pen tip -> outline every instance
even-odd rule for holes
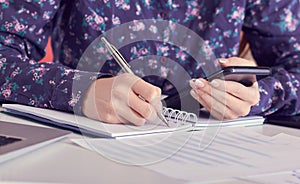
[[[168,128],[169,126],[169,125],[168,121],[164,118],[163,119],[164,124],[165,123]]]

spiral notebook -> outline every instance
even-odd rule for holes
[[[159,120],[151,123],[147,123],[142,126],[127,125],[121,124],[109,124],[94,120],[81,116],[75,115],[70,113],[47,109],[39,108],[17,104],[3,104],[4,111],[10,114],[12,114],[33,119],[45,124],[51,125],[65,129],[72,130],[89,136],[104,137],[109,137],[113,138],[115,137],[132,136],[159,133],[163,133],[177,131],[186,131],[196,129],[203,129],[208,127],[227,126],[250,126],[263,124],[264,118],[259,116],[240,118],[236,120],[228,121],[220,121],[207,119],[207,117],[198,117],[194,114],[169,108],[163,108],[163,113],[169,121],[169,128]]]

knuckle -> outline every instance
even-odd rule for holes
[[[198,101],[202,100],[200,98],[199,100],[199,95],[194,91],[196,90],[190,90],[190,95],[195,99]]]
[[[226,118],[226,120],[233,120],[237,118],[237,116],[233,115],[228,115]]]
[[[120,90],[122,89],[118,86],[114,87],[111,91],[111,95],[110,93],[111,97],[115,98],[119,98],[118,99],[125,96],[123,95],[127,93],[124,93],[124,90]]]
[[[153,92],[155,96],[160,96],[161,94],[161,89],[159,87],[155,87]]]
[[[151,107],[150,109],[149,105],[145,105],[145,107],[140,110],[140,112],[142,116],[142,117],[147,118],[151,116]]]
[[[117,76],[118,80],[119,78],[122,79],[129,80],[133,80],[140,79],[138,77],[130,73],[124,73],[122,74]]]
[[[115,118],[112,118],[114,117],[110,114],[103,114],[101,115],[100,116],[100,120],[108,123],[120,123],[118,122],[117,122]]]
[[[226,95],[225,93],[222,101],[222,103],[226,106],[231,106],[233,104],[232,100],[233,100],[231,96],[230,95],[226,93]]]
[[[203,91],[198,89],[194,89],[194,90],[199,97],[206,96],[208,95]]]
[[[228,62],[233,63],[238,62],[242,59],[238,57],[231,57],[226,59],[228,59],[230,61]]]
[[[240,92],[241,88],[235,87],[232,88],[233,94],[240,94]]]
[[[257,92],[251,93],[251,95],[249,95],[249,103],[252,105],[254,105],[258,103],[260,99],[260,94],[257,90]]]
[[[118,123],[122,123],[122,121],[120,117],[118,115],[117,109],[116,109],[112,106],[111,105],[107,105],[107,106],[104,111],[100,112],[98,112],[98,116],[101,121],[104,121],[108,123],[114,123],[112,124]]]
[[[250,106],[246,106],[248,107],[238,108],[241,109],[240,114],[239,112],[239,116],[245,116],[249,114],[250,110]]]
[[[133,124],[137,126],[141,126],[145,124],[146,122],[146,120],[142,118],[139,118],[139,119],[133,122]]]
[[[198,95],[198,96],[197,100],[203,103],[202,105],[206,104],[205,105],[205,107],[210,109],[212,106],[211,104],[212,100],[210,96],[208,95],[204,95],[206,94],[202,95]]]
[[[113,107],[109,107],[109,109],[108,107],[104,115],[111,117],[112,116],[116,116],[116,112],[114,108]]]
[[[205,99],[206,98],[210,98],[211,96],[212,94],[213,96],[212,91],[208,91],[207,93],[203,90],[198,89],[194,89],[194,90],[199,98]]]
[[[257,104],[258,102],[259,104],[260,98],[260,94],[261,93],[257,92],[254,98],[255,99],[252,104],[253,105]]]
[[[147,96],[150,101],[154,101],[155,100],[161,96],[161,89],[157,87],[152,88],[154,89],[148,91]]]
[[[224,118],[224,119],[229,120],[233,120],[237,118],[238,118],[238,116],[230,111],[226,111],[224,115],[225,115]]]
[[[231,110],[230,114],[228,111],[227,114],[228,114],[230,119],[235,119],[239,117],[245,116],[249,114],[251,105],[247,104],[246,105],[238,106],[232,110]]]

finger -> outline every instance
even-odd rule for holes
[[[222,103],[227,108],[226,111],[225,117],[226,117],[229,119],[233,119],[240,116],[244,116],[248,114],[250,111],[250,107],[253,105],[246,101],[242,100],[231,94],[222,90],[220,90],[213,88],[213,92],[212,95],[215,100]],[[224,109],[218,109],[218,110],[218,112],[222,112],[220,111]],[[216,108],[218,108],[217,105]]]
[[[131,109],[125,106],[119,105],[119,108],[113,108],[111,105],[104,101],[100,100],[98,100],[97,104],[96,102],[97,110],[97,116],[98,116],[97,120],[112,124],[121,124],[119,123],[127,124],[142,125],[146,122],[145,121],[139,114],[135,112]],[[123,115],[126,114],[125,116]],[[129,115],[129,119],[128,117]]]
[[[214,88],[212,88],[211,84],[207,81],[203,79],[195,79],[197,80],[192,80],[190,81],[190,85],[195,91],[199,96],[199,98],[201,98],[205,101],[211,100],[209,99],[213,97],[212,96],[218,95],[219,97],[218,99],[220,103],[226,104],[226,102],[224,102],[225,96],[225,90],[218,90]],[[204,98],[207,97],[207,99]]]
[[[245,58],[236,57],[233,57],[229,58],[220,58],[218,59],[219,63],[222,67],[235,66],[257,66],[256,62],[251,60],[243,59]]]
[[[194,79],[190,80],[190,86],[191,86],[193,90],[190,91],[191,95],[200,103],[207,109],[209,110],[211,108],[207,108],[210,106],[208,103],[211,98],[211,88],[209,84],[206,80],[199,78],[201,79]],[[204,99],[206,100],[201,100]]]
[[[146,119],[142,117],[141,117],[139,113],[132,109],[127,105],[123,106],[119,106],[117,109],[117,113],[118,112],[117,116],[119,120],[125,119],[127,124],[128,123],[138,126],[144,125],[146,121]]]
[[[149,83],[144,81],[145,80],[140,79],[134,84],[132,88],[133,92],[137,94],[142,96],[146,101],[154,105],[161,101],[161,89]]]
[[[252,90],[246,89],[250,87],[246,87],[240,84],[235,82],[227,81],[217,79],[215,80],[214,80],[210,83],[212,87],[212,95],[217,101],[221,102],[227,107],[229,111],[231,111],[229,114],[230,119],[231,119],[237,116],[243,116],[247,115],[250,111],[250,107],[253,105],[251,101],[254,100],[252,96],[243,93],[249,93],[249,91],[254,91]],[[232,83],[237,85],[237,89],[243,91],[241,94],[234,94],[230,93],[230,89],[229,89],[232,85]]]
[[[209,111],[211,110],[211,108],[208,102],[210,100],[208,99],[212,97],[211,96],[207,94],[203,95],[203,98],[200,98],[200,94],[199,96],[196,91],[193,89],[190,91],[191,96],[200,103],[203,107]],[[204,97],[206,100],[203,100]]]
[[[203,95],[199,95],[194,91],[192,89],[191,94],[198,102],[202,104],[204,108],[208,110],[210,113],[210,115],[219,120],[231,119],[235,119],[237,117],[228,107],[222,103],[218,102],[220,101],[213,100],[215,99],[211,97],[213,96],[202,94]]]
[[[230,94],[225,92],[225,90],[219,90],[215,88],[214,88],[207,82],[201,79],[199,79],[193,82],[198,84],[191,84],[193,90],[191,91],[191,95],[208,110],[211,114],[219,119],[234,119],[239,116],[243,116],[249,113],[250,109],[250,105],[247,103],[235,97]]]
[[[258,84],[257,82],[253,83],[253,85],[249,87],[247,87],[237,82],[231,81],[225,81],[218,79],[216,79],[212,81],[211,84],[215,89],[221,90],[225,90],[226,92],[239,99],[242,101],[248,102],[251,105],[257,104],[259,100],[260,97],[258,88]],[[236,102],[227,102],[230,104],[234,104]]]
[[[131,91],[129,95],[129,97],[128,106],[136,112],[143,118],[151,122],[155,120],[157,118],[157,114],[155,108],[149,103],[140,98],[139,96],[132,91]]]
[[[189,82],[194,91],[195,92],[191,91],[191,95],[209,111],[215,117],[219,119],[234,119],[240,116],[244,116],[250,112],[250,108],[254,102],[249,103],[249,99],[258,102],[259,97],[249,95],[249,91],[259,91],[255,90],[257,83],[250,87],[246,87],[239,83],[230,81],[225,81],[217,79],[211,82],[212,86],[206,81],[202,79],[193,80]],[[233,89],[226,89],[230,86],[233,86]],[[240,94],[241,89],[244,91]],[[231,85],[232,82],[235,85]],[[251,88],[251,90],[248,89]]]
[[[217,117],[217,119],[224,119],[224,115],[227,108],[228,109],[227,105],[226,107],[226,102],[221,102],[217,100],[210,94],[204,92],[200,90],[199,90],[196,92],[195,90],[191,90],[191,94],[199,103],[203,105],[203,107],[209,111],[212,116]]]
[[[138,125],[142,125],[145,123],[146,119],[141,116],[140,114],[130,107],[130,103],[132,96],[137,96],[130,89],[127,91],[121,91],[115,88],[117,90],[112,90],[112,97],[111,101],[112,105],[112,109],[114,110],[114,114],[118,117],[119,116],[125,119],[133,124]],[[139,99],[137,100],[141,100],[141,101],[143,100]]]
[[[154,111],[157,112],[162,112],[162,108],[163,106],[161,100],[161,89],[143,80],[140,80],[136,82],[132,88],[133,92],[139,95],[147,102],[151,105],[152,110],[150,111],[152,112],[150,116],[147,117],[147,120],[151,121],[149,122],[155,121],[153,120],[157,118],[157,113],[153,113],[153,109],[152,107],[154,107]],[[143,115],[144,117],[144,114]]]
[[[215,114],[212,112],[217,111],[222,114],[224,113],[224,109],[228,107],[226,107],[226,102],[224,102],[224,98],[223,98],[219,101],[213,97],[216,90],[212,88],[210,84],[206,80],[202,79],[198,79],[196,80],[192,80],[191,79],[190,84],[193,89],[192,91],[191,89],[191,95],[201,104],[212,114]],[[225,93],[224,91],[221,93]],[[225,96],[223,95],[222,95],[223,97]]]
[[[208,110],[213,117],[219,120],[226,120],[235,119],[240,116],[241,116],[239,113],[231,109],[230,106],[225,105],[224,103],[220,103],[219,101],[214,99],[212,96],[208,95],[198,95],[195,91],[194,93],[192,89],[191,94],[198,102],[202,104],[204,108]]]
[[[115,109],[113,109],[112,105],[109,103],[103,100],[99,99],[97,99],[95,105],[96,105],[97,113],[97,117],[95,119],[99,120],[104,122],[114,124],[123,123],[125,122],[121,119],[117,117]]]

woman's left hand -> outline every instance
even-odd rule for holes
[[[252,86],[247,87],[242,84],[238,82],[232,81],[225,81],[220,79],[216,79],[210,82],[204,79],[201,78],[197,79],[193,79],[189,82],[192,89],[190,92],[191,95],[210,112],[213,117],[220,120],[235,119],[241,116],[245,116],[249,113],[252,106],[258,103],[260,98],[257,81],[254,82]],[[256,62],[236,57],[225,59],[221,59],[219,60],[222,67],[235,66],[256,66]]]

